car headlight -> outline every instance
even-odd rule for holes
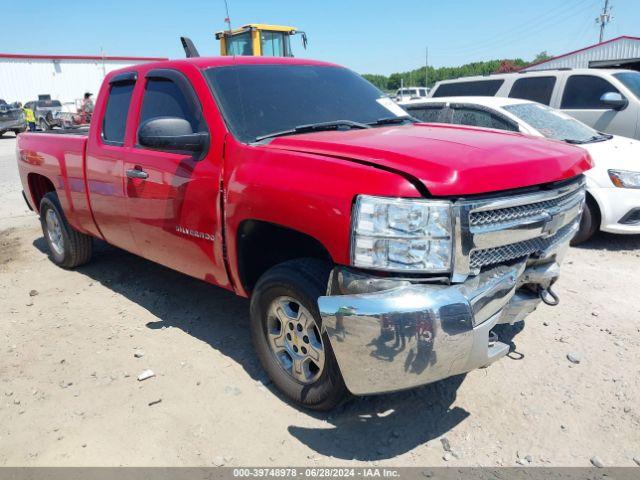
[[[378,270],[406,272],[425,272],[440,273],[450,271],[452,251],[452,225],[451,202],[419,199],[401,199],[361,195],[357,197],[354,213],[351,259],[353,266]]]
[[[608,170],[609,176],[611,180],[616,187],[623,188],[640,188],[640,172],[629,171],[625,170]]]

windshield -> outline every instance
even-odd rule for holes
[[[543,135],[548,138],[568,141],[576,143],[582,143],[591,141],[602,138],[598,132],[569,116],[563,113],[541,104],[531,103],[518,104],[503,106],[503,109],[514,115],[537,130]]]
[[[612,75],[616,78],[628,88],[636,97],[640,99],[640,72],[623,72],[621,73],[617,73]]]
[[[306,65],[239,65],[227,67],[217,67],[206,70],[205,74],[208,79],[228,125],[235,137],[242,142],[249,143],[272,133],[295,129],[296,127],[324,122],[348,121],[362,123],[372,123],[385,118],[407,116],[406,112],[371,84],[350,70],[338,67]]]

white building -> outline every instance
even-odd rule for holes
[[[23,103],[37,99],[38,95],[49,94],[52,99],[56,99],[62,102],[72,102],[83,97],[84,92],[97,94],[105,74],[117,69],[141,63],[160,60],[166,60],[165,58],[96,56],[50,55],[0,54],[0,98],[8,102],[19,101]]]
[[[582,49],[567,53],[526,67],[521,71],[533,71],[566,68],[622,68],[636,70],[640,70],[640,37],[622,36],[586,47]]]

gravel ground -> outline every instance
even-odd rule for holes
[[[514,340],[514,353],[490,367],[412,391],[352,400],[330,414],[315,414],[293,408],[282,399],[265,378],[249,343],[247,301],[109,246],[98,244],[94,262],[73,272],[57,268],[48,259],[38,220],[23,204],[14,158],[14,139],[1,138],[0,147],[0,466],[134,465],[138,466],[289,465],[473,466],[478,465],[590,466],[594,455],[606,466],[632,466],[640,453],[640,307],[637,294],[640,283],[640,237],[600,235],[583,247],[570,249],[557,290],[562,302],[555,308],[543,306],[527,319],[525,328]],[[136,376],[150,368],[156,376],[140,382]]]

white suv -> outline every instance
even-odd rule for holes
[[[563,111],[599,131],[633,138],[640,139],[640,72],[617,69],[561,69],[460,78],[438,82],[430,92],[429,98],[460,96],[494,96],[526,99],[541,103]]]
[[[425,99],[428,95],[428,89],[424,87],[405,87],[397,90],[396,93],[395,98],[397,102],[403,102],[410,101],[421,100]]]

